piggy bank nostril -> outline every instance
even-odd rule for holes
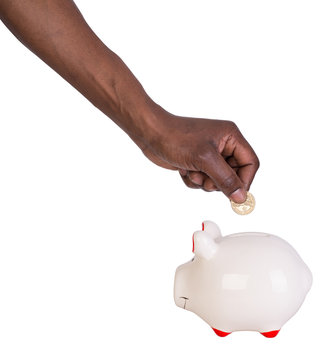
[[[186,304],[188,299],[189,301],[189,298],[182,296],[179,298],[182,299],[185,301],[184,304],[183,308],[186,309]]]

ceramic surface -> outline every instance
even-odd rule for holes
[[[282,239],[273,235],[262,233],[240,233],[222,237],[218,226],[210,221],[206,221],[202,224],[203,230],[195,232],[193,236],[193,250],[195,254],[193,259],[177,268],[175,277],[174,298],[176,305],[197,314],[212,327],[216,334],[220,336],[225,336],[232,332],[246,330],[259,332],[268,337],[275,337],[281,328],[298,310],[302,304],[312,284],[312,275],[309,269],[292,246]]]

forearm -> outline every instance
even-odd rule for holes
[[[163,110],[150,99],[141,85],[120,58],[105,46],[89,27],[72,0],[1,0],[0,7],[0,13],[1,19],[17,38],[72,85],[90,101],[114,121],[135,140],[138,138],[142,140],[153,137],[159,126],[158,119]]]
[[[77,89],[91,102],[119,125],[136,143],[147,157],[156,164],[165,168],[179,170],[184,182],[191,187],[201,187],[207,191],[219,189],[234,201],[240,203],[246,199],[246,193],[253,179],[259,165],[258,160],[253,150],[232,122],[226,121],[179,117],[168,113],[151,100],[140,84],[120,58],[106,47],[98,38],[86,23],[72,0],[0,0],[0,17],[17,38]]]

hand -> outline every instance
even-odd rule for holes
[[[238,203],[244,202],[246,198],[246,193],[252,182],[259,165],[259,161],[255,153],[233,122],[227,121],[180,117],[166,113],[162,122],[163,126],[157,131],[160,135],[151,141],[149,145],[142,141],[136,141],[146,156],[154,163],[164,168],[178,170],[185,184],[191,188],[201,188],[206,191],[220,190],[229,198]]]
[[[22,42],[86,97],[90,101],[120,126],[139,146],[147,157],[159,166],[170,169],[178,170],[187,186],[194,188],[201,188],[207,191],[219,190],[234,201],[240,203],[245,200],[247,191],[259,166],[257,157],[234,123],[227,121],[199,119],[174,116],[164,110],[150,99],[139,82],[119,57],[104,45],[89,27],[72,0],[50,0],[46,6],[45,0],[26,1],[16,0],[1,0],[0,5],[0,18],[16,36]]]

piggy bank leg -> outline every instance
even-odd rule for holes
[[[217,335],[220,337],[224,337],[230,334],[230,333],[225,332],[218,330],[214,328],[212,328],[216,334]]]
[[[277,336],[280,330],[275,330],[273,331],[260,333],[264,336],[268,338],[273,338]]]

